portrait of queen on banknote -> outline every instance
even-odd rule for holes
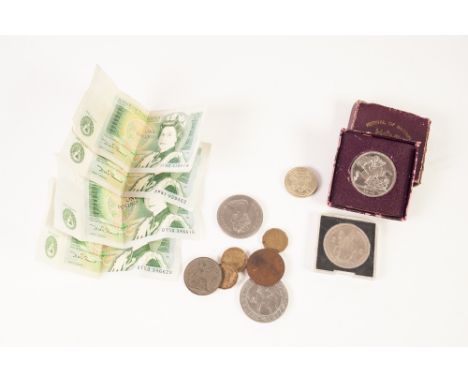
[[[111,79],[97,66],[91,85],[83,97],[73,119],[73,132],[77,138],[95,153],[104,157],[123,167],[128,171],[152,173],[157,172],[183,172],[190,171],[198,149],[200,124],[203,113],[201,110],[173,110],[149,111],[132,98],[118,89]]]
[[[135,168],[153,168],[159,165],[163,166],[167,164],[178,164],[186,162],[183,152],[180,150],[187,137],[187,116],[183,113],[175,113],[166,116],[159,126],[159,135],[156,142],[157,146],[147,154],[136,164]]]

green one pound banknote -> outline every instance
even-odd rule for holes
[[[72,132],[68,138],[58,158],[59,178],[65,174],[75,173],[81,177],[92,181],[120,195],[130,197],[141,197],[146,198],[158,195],[166,201],[177,206],[192,210],[205,176],[207,160],[210,148],[210,144],[202,143],[199,147],[191,170],[187,172],[138,173],[128,172],[122,167],[108,159],[94,153],[81,142]]]
[[[60,267],[68,267],[94,274],[101,274],[106,272],[141,271],[169,278],[177,276],[180,269],[180,255],[178,246],[175,240],[165,239],[151,242],[135,249],[131,248],[119,249],[95,243],[78,240],[47,226],[43,232],[39,242],[38,255],[40,259]]]
[[[63,177],[56,181],[53,206],[54,212],[53,227],[82,241],[88,241],[123,249],[129,247],[141,246],[149,242],[165,238],[187,238],[195,236],[195,222],[194,213],[169,203],[157,196],[149,198],[123,197],[107,189],[92,181],[85,180],[78,182]]]
[[[56,182],[51,180],[49,194],[49,208],[48,213],[37,251],[39,259],[60,267],[67,267],[93,274],[100,274],[106,272],[116,272],[136,270],[143,271],[147,274],[164,276],[164,278],[170,278],[179,274],[180,268],[180,250],[179,243],[172,239],[163,239],[150,242],[138,247],[116,248],[88,241],[82,241],[57,230],[52,227],[55,214],[54,207],[56,188]]]
[[[186,172],[190,170],[196,155],[198,145],[200,124],[203,112],[199,111],[148,111],[129,96],[120,91],[111,80],[101,69],[97,68],[90,86],[83,98],[73,119],[73,133],[94,152],[133,172]]]

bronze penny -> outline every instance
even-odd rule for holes
[[[329,260],[334,264],[342,268],[349,269],[357,268],[358,267],[365,263],[370,255],[371,244],[367,236],[363,230],[354,224],[346,223],[341,223],[335,225],[327,231],[323,240],[323,245],[325,253]]]
[[[232,287],[237,283],[238,277],[238,273],[230,266],[226,264],[221,264],[222,274],[222,280],[220,285],[219,288],[224,289],[228,289]]]
[[[247,272],[251,279],[256,283],[263,286],[270,286],[276,284],[283,276],[285,269],[285,265],[283,260],[276,250],[269,248],[265,248],[255,251],[249,258],[247,264]]]
[[[288,238],[285,232],[280,229],[276,228],[272,228],[264,233],[262,241],[265,248],[271,248],[281,252],[285,250],[288,244]]]
[[[231,266],[236,272],[240,272],[244,270],[246,266],[247,262],[247,256],[245,252],[241,249],[236,247],[232,247],[225,250],[221,258],[221,264],[225,264]]]

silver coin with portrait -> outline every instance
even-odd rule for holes
[[[354,188],[360,193],[369,197],[380,197],[390,192],[394,186],[396,181],[397,173],[394,163],[388,156],[380,152],[374,151],[369,151],[359,155],[353,162],[350,170],[351,182]]]
[[[255,200],[248,196],[244,195],[235,195],[228,198],[222,203],[218,209],[217,216],[218,223],[224,232],[234,238],[246,238],[256,233],[262,224],[263,220],[263,213],[261,207]]]

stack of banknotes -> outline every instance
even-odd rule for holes
[[[138,270],[167,277],[178,275],[180,262],[179,239],[191,238],[199,234],[201,192],[209,149],[209,144],[200,143],[199,136],[202,114],[201,110],[179,110],[149,111],[118,89],[112,81],[101,69],[97,68],[90,86],[83,98],[73,119],[72,130],[57,158],[58,176],[51,183],[50,206],[45,229],[40,241],[39,256],[46,261],[61,266],[69,266],[99,274],[105,272]]]

